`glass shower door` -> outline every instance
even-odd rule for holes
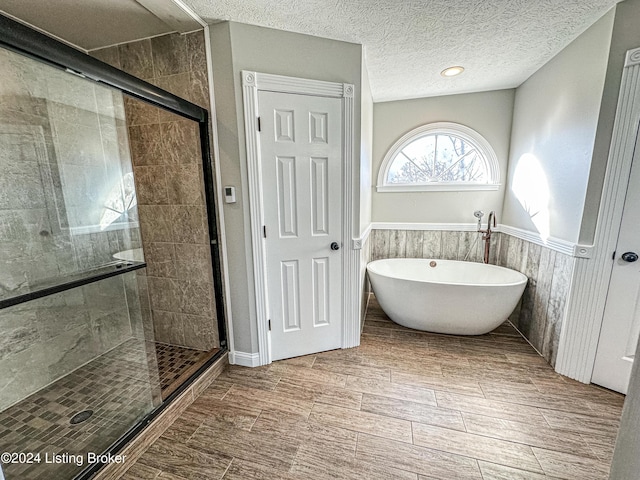
[[[8,480],[31,478],[71,478],[86,467],[91,454],[100,454],[162,403],[147,289],[133,175],[122,93],[0,48],[0,283],[0,451],[19,455],[0,459],[3,476]]]

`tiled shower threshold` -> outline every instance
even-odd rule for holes
[[[99,454],[105,451],[169,397],[190,377],[204,366],[219,350],[203,352],[185,348],[131,339],[0,413],[0,452],[31,454],[30,462],[10,463],[3,461],[2,468],[6,480],[21,479],[70,479],[87,469],[88,452]],[[80,413],[87,419],[79,423],[72,424],[70,420]],[[187,391],[191,396],[193,386],[202,383],[198,377]]]

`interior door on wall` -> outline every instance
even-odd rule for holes
[[[260,144],[263,193],[263,212],[266,231],[265,246],[268,310],[271,323],[271,359],[275,360],[308,354],[341,347],[342,323],[342,191],[342,100],[333,98],[260,91],[258,97],[258,109],[261,121]]]
[[[636,137],[636,143],[625,201],[623,214],[609,287],[592,378],[592,382],[610,389],[626,394],[640,331],[640,250],[640,138]]]

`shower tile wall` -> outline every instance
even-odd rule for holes
[[[125,108],[131,144],[145,258],[148,264],[147,276],[156,341],[205,350],[218,346],[216,314],[202,170],[197,124],[133,99],[125,99]],[[202,31],[184,35],[172,34],[90,52],[96,57],[112,65],[206,108],[209,99],[204,38]]]
[[[125,286],[137,297],[135,273],[132,272],[50,296],[0,310],[0,373],[0,411],[33,393],[131,338],[134,333],[142,330],[140,315],[130,316],[125,296]]]
[[[69,273],[85,271],[113,260],[111,254],[140,245],[138,228],[85,233],[99,216],[102,205],[92,201],[113,186],[110,181],[117,180],[131,168],[124,122],[124,108],[122,96],[86,81],[5,50],[0,50],[0,143],[0,164],[3,174],[0,178],[0,255],[4,262],[0,281],[0,296],[9,295],[12,291]]]
[[[497,232],[492,237],[490,263],[514,269],[523,273],[530,278],[520,303],[510,318],[512,322],[551,365],[555,365],[557,350],[574,261],[572,257],[509,235]],[[435,258],[459,260],[482,261],[484,245],[480,240],[474,244],[478,234],[474,232],[388,230],[373,230],[370,235],[371,247],[371,260],[386,258]]]
[[[92,83],[0,48],[0,226],[0,297],[10,297],[19,289],[36,287],[43,282],[63,280],[66,274],[89,270],[113,261],[112,253],[141,245],[138,229],[130,227],[108,231],[91,231],[90,219],[100,215],[101,204],[89,205],[101,188],[112,188],[108,180],[119,180],[130,166],[124,120],[124,108],[122,97]],[[142,334],[141,317],[130,315],[127,300],[138,304],[140,300],[126,293],[139,289],[134,275],[129,278],[112,279],[0,311],[0,410],[48,384],[129,338],[135,325],[135,333]]]

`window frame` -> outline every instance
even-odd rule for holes
[[[376,188],[377,192],[414,192],[437,191],[497,191],[500,186],[500,167],[495,152],[488,141],[480,134],[471,128],[464,125],[452,122],[436,122],[423,125],[408,132],[400,138],[389,148],[380,166]],[[433,182],[427,183],[393,184],[386,182],[390,167],[397,155],[408,145],[414,141],[430,134],[446,134],[455,135],[474,145],[485,157],[489,179],[488,183],[470,182]]]

